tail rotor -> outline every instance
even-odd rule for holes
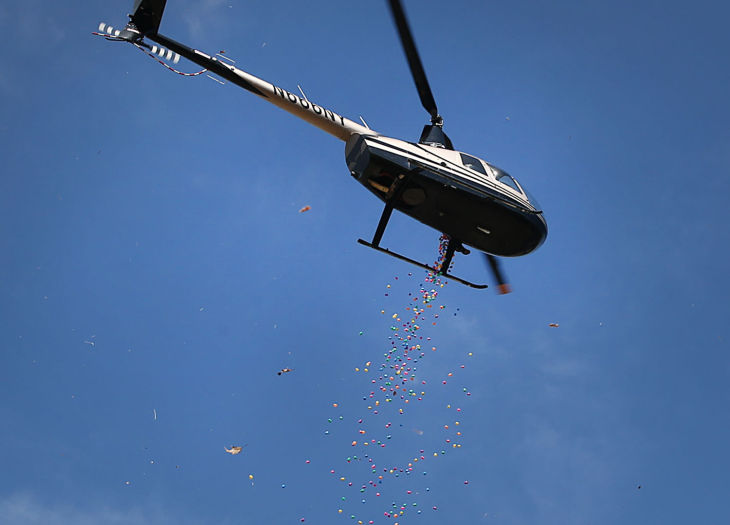
[[[101,36],[106,38],[108,40],[117,41],[121,41],[124,39],[120,38],[121,31],[108,24],[101,22],[98,27],[98,31],[91,33],[97,36]]]
[[[103,37],[109,41],[130,43],[168,69],[183,76],[198,76],[207,70],[203,70],[193,73],[185,73],[174,68],[167,63],[178,64],[182,55],[178,53],[159,45],[151,45],[144,41],[144,36],[137,28],[133,22],[128,23],[124,29],[116,29],[111,25],[103,22],[98,25],[98,31],[92,32],[93,35]]]
[[[172,61],[173,64],[177,64],[180,59],[180,55],[170,50],[160,46],[153,45],[151,48],[148,48],[152,54],[155,54],[161,58],[168,61]]]

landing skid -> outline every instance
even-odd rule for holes
[[[401,260],[407,262],[431,272],[437,273],[447,278],[476,289],[482,289],[487,288],[487,284],[476,284],[465,280],[447,273],[442,273],[428,265],[414,260],[401,254],[368,242],[362,239],[358,239],[358,243]]]

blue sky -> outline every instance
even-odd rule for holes
[[[447,132],[457,148],[488,160],[516,176],[541,202],[549,225],[548,241],[534,254],[502,262],[515,291],[506,297],[449,283],[439,291],[418,332],[426,348],[416,376],[425,382],[423,402],[385,404],[374,416],[370,395],[398,316],[405,322],[424,273],[355,243],[373,234],[382,206],[347,175],[342,143],[238,88],[172,74],[127,44],[109,43],[90,34],[103,21],[121,27],[133,2],[30,1],[0,6],[3,35],[1,91],[0,277],[0,515],[6,524],[297,523],[496,523],[726,523],[730,433],[726,266],[730,237],[725,215],[730,167],[728,7],[719,2],[404,2]],[[222,1],[169,0],[160,32],[206,52],[225,50],[242,69],[293,91],[299,83],[310,99],[391,136],[415,140],[426,121],[385,3]],[[437,257],[438,233],[396,214],[382,244],[427,262]],[[381,466],[407,464],[425,450],[412,475],[387,475],[377,489],[370,487],[369,458]],[[479,282],[489,278],[481,258],[456,256],[455,272]],[[367,454],[359,430],[388,444]],[[393,502],[409,508],[399,520],[383,516]],[[230,445],[247,445],[237,457],[223,452]],[[455,445],[455,421],[464,433]]]

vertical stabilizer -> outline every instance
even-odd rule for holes
[[[143,35],[149,35],[158,33],[160,24],[166,3],[166,0],[136,0],[134,6],[133,13],[129,15],[132,23],[139,31]]]

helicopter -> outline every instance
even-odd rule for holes
[[[360,244],[471,287],[481,289],[488,287],[453,275],[449,271],[455,253],[470,254],[469,246],[484,253],[501,295],[511,291],[497,257],[514,257],[531,253],[543,243],[547,235],[547,223],[538,203],[516,179],[496,166],[474,156],[455,150],[451,141],[443,130],[444,120],[439,113],[402,5],[400,0],[387,0],[422,105],[430,116],[430,123],[425,125],[417,143],[389,137],[370,129],[365,122],[361,125],[324,106],[311,102],[300,88],[301,96],[235,67],[234,62],[221,52],[211,55],[189,47],[158,32],[167,0],[136,0],[126,26],[120,30],[101,22],[95,34],[112,41],[130,43],[176,73],[193,77],[207,71],[260,97],[345,142],[345,158],[350,175],[383,202],[384,208],[371,241],[357,239]],[[442,233],[448,239],[441,264],[433,267],[379,245],[394,209]],[[167,63],[177,64],[182,56],[205,69],[196,73],[183,73]]]

